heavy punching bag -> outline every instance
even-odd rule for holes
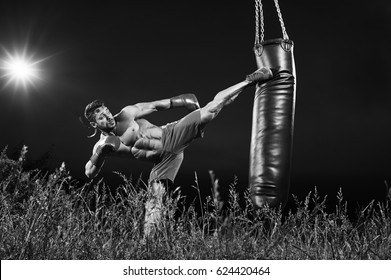
[[[256,0],[256,38],[254,50],[258,68],[266,67],[271,69],[274,75],[272,79],[263,84],[257,85],[254,101],[250,157],[249,181],[251,198],[253,203],[256,208],[262,207],[266,204],[273,208],[284,207],[288,199],[290,179],[292,144],[294,122],[296,82],[295,66],[293,52],[293,42],[289,39],[284,26],[277,0],[275,2],[283,33],[283,38],[263,41],[263,14],[261,0]],[[261,24],[261,36],[259,36],[259,20]]]

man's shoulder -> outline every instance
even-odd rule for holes
[[[137,107],[133,105],[129,105],[129,106],[124,107],[121,111],[114,116],[114,117],[117,121],[130,120],[134,119],[136,114],[137,108]]]
[[[138,104],[129,105],[123,108],[120,113],[124,113],[126,115],[135,117],[136,116],[143,110],[143,107],[139,105],[142,103],[136,103]]]

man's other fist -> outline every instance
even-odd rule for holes
[[[114,152],[118,150],[120,146],[120,140],[117,136],[113,136],[111,135],[106,138],[103,144],[98,147],[101,153],[106,154],[112,152]]]

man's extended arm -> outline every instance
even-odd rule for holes
[[[184,94],[167,99],[150,102],[140,103],[125,107],[123,110],[131,114],[137,118],[147,115],[152,113],[152,112],[165,110],[173,108],[177,108],[184,107],[189,111],[193,111],[200,108],[197,98],[194,94]]]
[[[138,103],[132,106],[129,106],[125,107],[125,111],[126,110],[132,109],[133,112],[132,112],[135,117],[136,118],[144,116],[152,113],[156,111],[161,111],[165,110],[170,109],[170,99],[162,99],[164,100],[160,100],[151,102],[146,102]]]

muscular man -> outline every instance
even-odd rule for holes
[[[182,163],[184,149],[195,139],[203,136],[203,129],[205,125],[215,118],[222,108],[230,103],[247,87],[271,79],[273,75],[270,69],[262,68],[247,76],[245,80],[219,92],[206,106],[200,108],[196,97],[192,94],[186,94],[166,99],[126,106],[120,112],[113,116],[103,102],[95,100],[87,105],[85,109],[85,116],[92,127],[101,132],[100,138],[93,148],[93,154],[85,167],[85,173],[88,178],[96,177],[102,167],[106,156],[124,156],[154,163],[149,178],[149,185],[151,189],[151,196],[146,205],[145,230],[146,235],[150,234],[154,225],[160,220],[160,210],[164,191],[163,182],[173,182]],[[191,112],[180,120],[160,127],[152,124],[143,117],[154,112],[179,107],[185,107]]]

